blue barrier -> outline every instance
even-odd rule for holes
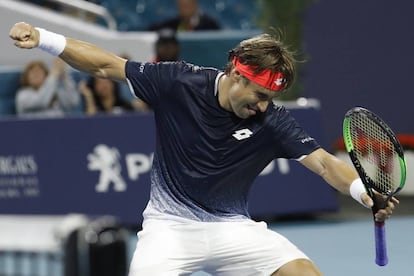
[[[126,114],[117,116],[104,116],[88,117],[80,116],[55,119],[9,119],[0,121],[2,140],[0,144],[0,212],[4,214],[47,214],[58,215],[72,213],[80,213],[92,216],[111,215],[118,217],[124,224],[135,225],[142,223],[141,213],[147,202],[149,194],[149,171],[151,167],[155,136],[155,127],[152,114]],[[335,211],[337,207],[336,192],[318,176],[309,171],[297,162],[280,159],[273,161],[256,180],[251,192],[249,208],[252,216],[265,217],[310,213],[322,211]],[[316,138],[320,137],[319,112],[313,108],[291,110],[293,114],[306,128],[311,135]]]

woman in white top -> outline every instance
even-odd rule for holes
[[[80,95],[73,80],[65,70],[65,63],[57,57],[50,72],[45,64],[41,61],[33,61],[28,64],[22,73],[21,78],[21,86],[18,90],[16,96],[16,111],[19,116],[32,117],[48,117],[61,116],[75,108],[80,102]]]

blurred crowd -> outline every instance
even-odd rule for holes
[[[88,115],[105,114],[120,114],[128,112],[150,112],[151,108],[146,103],[132,95],[127,84],[117,82],[112,80],[82,75],[77,81],[74,77],[75,71],[57,57],[50,67],[42,60],[31,60],[21,72],[19,87],[15,95],[15,106],[16,114],[20,117],[55,117],[73,113],[83,113]],[[154,58],[148,62],[175,62],[180,60],[180,45],[177,36],[177,32],[208,31],[221,29],[219,22],[200,9],[197,0],[176,0],[176,16],[152,24],[147,30],[157,32],[158,38],[154,45]],[[36,0],[31,2],[55,9],[58,7],[53,2]],[[128,59],[128,54],[122,54],[124,58]]]

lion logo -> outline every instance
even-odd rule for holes
[[[120,192],[125,191],[127,186],[121,175],[121,171],[120,156],[118,149],[109,147],[103,144],[98,144],[94,149],[93,153],[88,154],[87,158],[89,163],[88,164],[88,169],[94,171],[100,171],[99,181],[95,187],[96,192],[107,192],[111,183],[113,183],[113,187],[115,191]]]

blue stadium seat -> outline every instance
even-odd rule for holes
[[[15,95],[17,90],[19,86],[20,75],[20,71],[12,69],[10,70],[4,70],[0,71],[0,116],[5,117],[3,116],[13,115],[16,113],[15,106]]]
[[[103,6],[110,12],[117,22],[118,30],[123,31],[143,31],[148,30],[149,26],[157,22],[160,22],[177,14],[176,5],[176,0],[125,0],[121,1],[117,0],[88,0],[94,3]],[[259,17],[261,1],[255,0],[198,0],[200,8],[212,17],[218,20],[223,29],[232,30],[255,30],[259,29],[255,18]],[[101,18],[97,20],[98,24],[105,26],[106,24]],[[44,1],[31,0],[31,2],[37,4]]]
[[[122,31],[136,31],[147,30],[150,25],[174,16],[177,14],[175,1],[171,0],[124,0],[120,5],[118,0],[102,0],[99,3],[110,11],[115,18],[118,24],[118,29]],[[218,20],[224,29],[242,30],[245,29],[259,29],[254,19],[258,16],[260,7],[260,1],[246,0],[199,0],[199,5],[201,9],[214,18]]]

